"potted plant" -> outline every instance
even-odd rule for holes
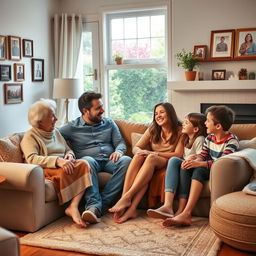
[[[245,68],[241,68],[239,72],[239,80],[247,80],[247,69]]]
[[[176,54],[175,56],[178,61],[177,65],[179,66],[177,67],[182,67],[186,70],[185,72],[185,76],[187,81],[194,81],[196,76],[196,71],[193,71],[194,68],[199,65],[199,61],[197,60],[192,52],[186,52],[183,48],[182,51]]]
[[[117,52],[117,54],[116,52],[113,56],[113,60],[114,59],[117,65],[118,65],[122,64],[123,60],[123,58],[122,54],[121,54]]]

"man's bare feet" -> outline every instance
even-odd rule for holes
[[[137,217],[137,210],[132,208],[128,208],[125,212],[125,213],[115,222],[120,224],[123,223],[129,219],[132,219]]]
[[[123,196],[113,207],[108,210],[108,211],[113,213],[115,212],[119,212],[125,209],[126,208],[128,208],[131,204],[131,199],[127,197]]]
[[[176,216],[172,218],[168,218],[163,221],[162,224],[164,227],[177,226],[190,226],[192,223],[191,219],[191,215],[190,214],[182,213],[181,214]]]
[[[82,219],[78,209],[77,207],[74,207],[70,205],[69,207],[65,209],[65,214],[73,219],[74,222],[80,226],[80,227],[85,228],[87,225]]]

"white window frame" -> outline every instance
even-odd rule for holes
[[[124,69],[153,68],[160,68],[167,67],[167,80],[170,80],[171,74],[171,70],[170,66],[172,62],[171,55],[171,40],[172,36],[171,29],[171,2],[168,0],[157,0],[153,3],[145,3],[129,5],[117,5],[110,7],[102,7],[101,12],[100,33],[102,37],[100,41],[101,41],[101,53],[102,51],[101,72],[102,81],[101,87],[101,91],[103,94],[103,100],[105,108],[105,113],[106,117],[109,117],[109,98],[108,79],[109,81],[108,72],[110,70]],[[166,8],[166,24],[165,35],[166,41],[165,45],[166,49],[166,56],[165,60],[160,63],[137,63],[117,65],[112,63],[109,63],[107,45],[107,34],[106,15],[111,14],[125,12],[125,13],[134,11],[143,10],[148,10],[160,9]]]

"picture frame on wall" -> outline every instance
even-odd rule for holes
[[[7,37],[2,35],[0,35],[0,60],[5,60],[7,57]]]
[[[21,58],[21,38],[16,36],[8,36],[8,42],[9,58],[11,60],[20,60]]]
[[[22,40],[23,44],[23,57],[33,57],[33,40],[28,39],[24,39]]]
[[[219,30],[211,31],[210,50],[210,57],[211,59],[220,60],[228,60],[233,59],[234,49],[234,42],[235,32],[234,28],[229,30]]]
[[[239,60],[246,59],[244,60],[251,59],[256,59],[256,28],[242,28],[236,30],[236,42],[235,46],[234,59],[241,59]]]
[[[4,100],[5,104],[15,104],[23,102],[23,84],[21,83],[15,83],[11,84],[4,84]]]
[[[207,46],[208,45],[195,45],[194,48],[194,55],[196,59],[200,60],[204,60],[206,58]]]
[[[11,79],[11,65],[0,65],[0,81],[10,81]]]
[[[34,59],[36,58],[32,59],[32,81],[36,82],[39,81],[44,81],[44,59]]]
[[[19,81],[20,82],[25,80],[25,64],[17,63],[15,63],[14,66],[14,79],[15,81]]]
[[[212,70],[212,80],[225,80],[226,74],[226,70]]]

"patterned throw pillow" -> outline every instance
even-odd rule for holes
[[[21,135],[17,134],[12,134],[12,135],[0,139],[0,161],[3,162],[11,162],[22,163],[24,162],[22,154],[20,147]]]

